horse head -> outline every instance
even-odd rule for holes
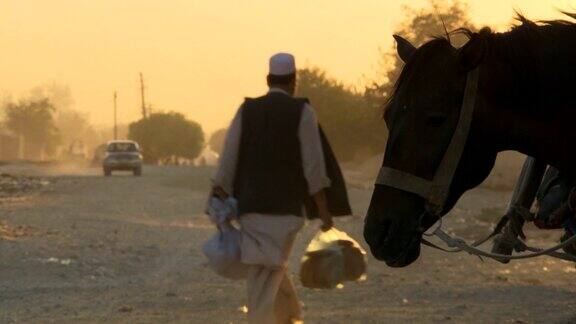
[[[471,38],[466,45],[458,49],[452,46],[448,40],[437,38],[417,48],[401,37],[395,36],[399,56],[406,63],[386,107],[384,117],[389,130],[389,136],[382,166],[422,179],[432,181],[457,128],[466,86],[467,75],[481,65],[486,46],[479,34],[471,34]],[[435,213],[429,212],[427,199],[413,192],[384,184],[376,184],[365,221],[364,235],[375,257],[394,267],[408,266],[419,257],[422,233],[435,223],[437,219],[451,210],[456,202],[465,191],[478,185],[487,177],[494,164],[497,151],[485,143],[486,137],[473,117],[470,129],[450,183],[442,208]],[[473,98],[477,107],[481,102],[481,92]]]

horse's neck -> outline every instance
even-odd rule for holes
[[[507,141],[507,146],[503,149],[512,149],[536,158],[541,159],[565,172],[576,176],[576,114],[574,109],[566,109],[569,107],[556,107],[555,112],[546,111],[543,106],[541,113],[527,112],[524,113],[520,110],[516,110],[515,113],[507,114],[505,126],[509,129],[506,131]]]
[[[526,55],[534,55],[538,58],[532,62],[510,49],[509,44],[505,41],[506,47],[495,47],[487,53],[482,69],[481,87],[483,103],[480,109],[486,109],[483,120],[485,130],[493,133],[489,134],[497,151],[506,150],[515,150],[542,160],[576,177],[576,102],[573,89],[576,85],[576,47],[573,41],[573,29],[561,31],[567,35],[563,42],[557,36],[545,38],[546,42],[537,47],[527,48]]]

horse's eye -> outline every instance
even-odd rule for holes
[[[438,126],[442,125],[447,118],[447,115],[441,114],[429,114],[427,117],[426,122],[427,126]]]

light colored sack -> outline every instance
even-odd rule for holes
[[[220,276],[231,279],[244,279],[247,277],[248,265],[241,263],[241,244],[242,236],[240,231],[230,223],[237,217],[237,201],[233,198],[228,198],[224,200],[214,197],[210,197],[206,211],[210,219],[217,226],[217,232],[202,246],[202,251],[207,258],[210,268]]]
[[[206,213],[212,222],[217,225],[228,223],[232,220],[237,219],[237,201],[234,197],[229,197],[225,199],[221,199],[213,196],[208,199],[208,203],[206,207]]]
[[[217,233],[203,245],[202,250],[204,254],[208,259],[208,263],[210,267],[214,272],[223,277],[237,280],[247,278],[248,266],[241,262],[240,246],[241,238],[241,232],[233,226],[228,224],[223,224],[218,227]]]
[[[342,287],[343,281],[358,281],[366,279],[366,270],[367,266],[365,257],[366,253],[354,239],[344,232],[333,228],[326,232],[319,231],[309,244],[301,261],[300,277],[303,287],[321,289],[332,289],[338,287]]]

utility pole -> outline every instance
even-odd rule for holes
[[[118,138],[117,125],[117,91],[115,91],[114,94],[114,140],[117,140]]]
[[[147,118],[147,115],[145,99],[145,89],[143,75],[144,74],[140,73],[140,77],[141,93],[141,103],[142,117],[143,119]]]

